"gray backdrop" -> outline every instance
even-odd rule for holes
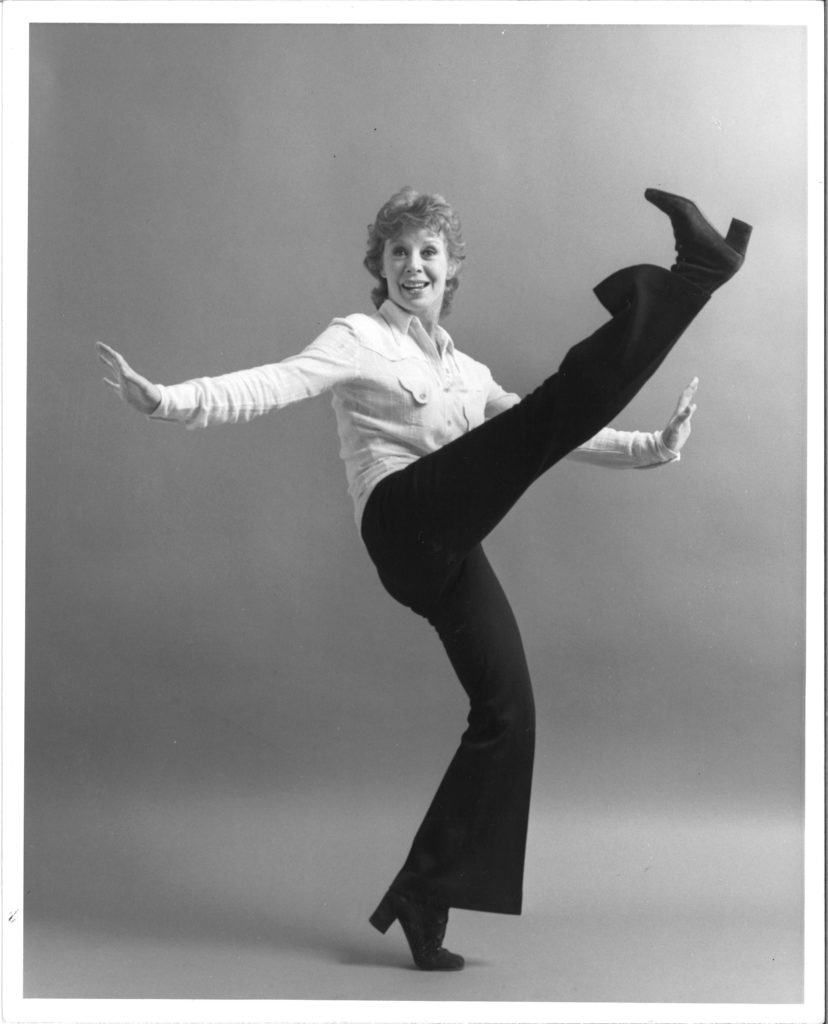
[[[485,966],[438,998],[787,1002],[801,998],[801,811],[803,795],[804,463],[806,150],[804,29],[755,27],[42,25],[31,28],[29,227],[26,758],[27,996],[436,997],[409,973],[370,971],[371,964],[405,965],[400,937],[372,938],[364,919],[397,867],[465,723],[462,695],[429,628],[385,596],[358,541],[327,397],[242,426],[194,432],[141,419],[102,386],[92,342],[107,340],[150,378],[167,383],[281,359],[302,347],[334,316],[370,309],[370,279],[361,265],[367,222],[402,184],[443,192],[462,214],[469,255],[448,327],[460,349],[487,363],[503,386],[523,393],[554,369],[568,347],[604,320],[590,287],[623,263],[672,261],[669,221],[641,198],[647,185],[691,195],[722,230],[733,215],[756,225],[745,270],[713,300],[617,426],[661,428],[683,384],[701,376],[693,435],[679,466],[627,474],[568,464],[554,468],[492,536],[487,549],[517,610],[535,680],[540,728],[524,919],[456,915],[455,943]],[[511,976],[496,973],[517,947],[532,968]]]

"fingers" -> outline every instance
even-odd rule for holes
[[[121,372],[115,357],[116,353],[101,343],[97,343],[96,345],[98,360],[108,369],[117,375]]]
[[[122,374],[129,373],[130,369],[129,365],[120,353],[101,342],[96,342],[96,349],[99,360],[106,366],[117,374]]]
[[[114,359],[117,355],[116,351],[98,340],[95,344],[97,355],[102,361],[109,362],[114,361]]]
[[[98,340],[96,344],[96,350],[99,361],[103,364],[112,375],[112,377],[106,376],[103,379],[104,384],[115,393],[119,398],[124,399],[123,386],[123,370],[126,365],[122,357],[114,350]]]
[[[695,403],[692,403],[684,408],[677,410],[673,417],[673,422],[684,422],[690,420],[697,407]]]
[[[691,416],[695,408],[693,401],[698,387],[699,379],[696,375],[687,386],[681,391],[675,410],[674,416],[684,413],[689,407]]]
[[[680,397],[680,401],[683,405],[689,403],[693,398],[698,388],[699,382],[698,376],[695,376],[686,387],[682,391]]]

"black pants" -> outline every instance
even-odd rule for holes
[[[520,913],[534,746],[534,710],[531,684],[519,631],[508,601],[479,544],[535,480],[574,448],[592,437],[624,408],[659,365],[708,298],[683,279],[661,268],[645,265],[620,270],[594,290],[613,319],[568,351],[558,370],[516,406],[379,482],[370,497],[362,519],[362,537],[387,592],[434,625],[470,702],[468,726],[392,888],[423,900],[457,908],[506,913]]]

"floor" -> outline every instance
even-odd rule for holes
[[[105,806],[91,796],[52,808],[49,829],[30,823],[26,882],[24,996],[35,999],[131,999],[493,1001],[680,1003],[795,1003],[803,999],[802,895],[799,871],[801,839],[795,823],[780,819],[677,815],[539,804],[532,819],[523,915],[518,918],[453,911],[445,944],[468,958],[465,972],[433,975],[413,969],[397,924],[383,937],[366,922],[399,855],[409,820],[379,788],[374,801],[362,801],[362,818],[343,794],[329,791],[290,796],[227,794],[188,800],[121,801]]]

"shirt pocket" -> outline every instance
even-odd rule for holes
[[[417,426],[422,427],[430,422],[430,413],[435,386],[430,379],[427,366],[407,353],[401,352],[388,345],[373,344],[369,341],[363,341],[362,382],[362,402],[365,414],[384,421],[390,425]]]
[[[401,409],[405,422],[417,424],[422,424],[428,422],[430,418],[434,395],[434,385],[427,375],[423,368],[399,363],[395,367],[395,376],[400,389]]]

